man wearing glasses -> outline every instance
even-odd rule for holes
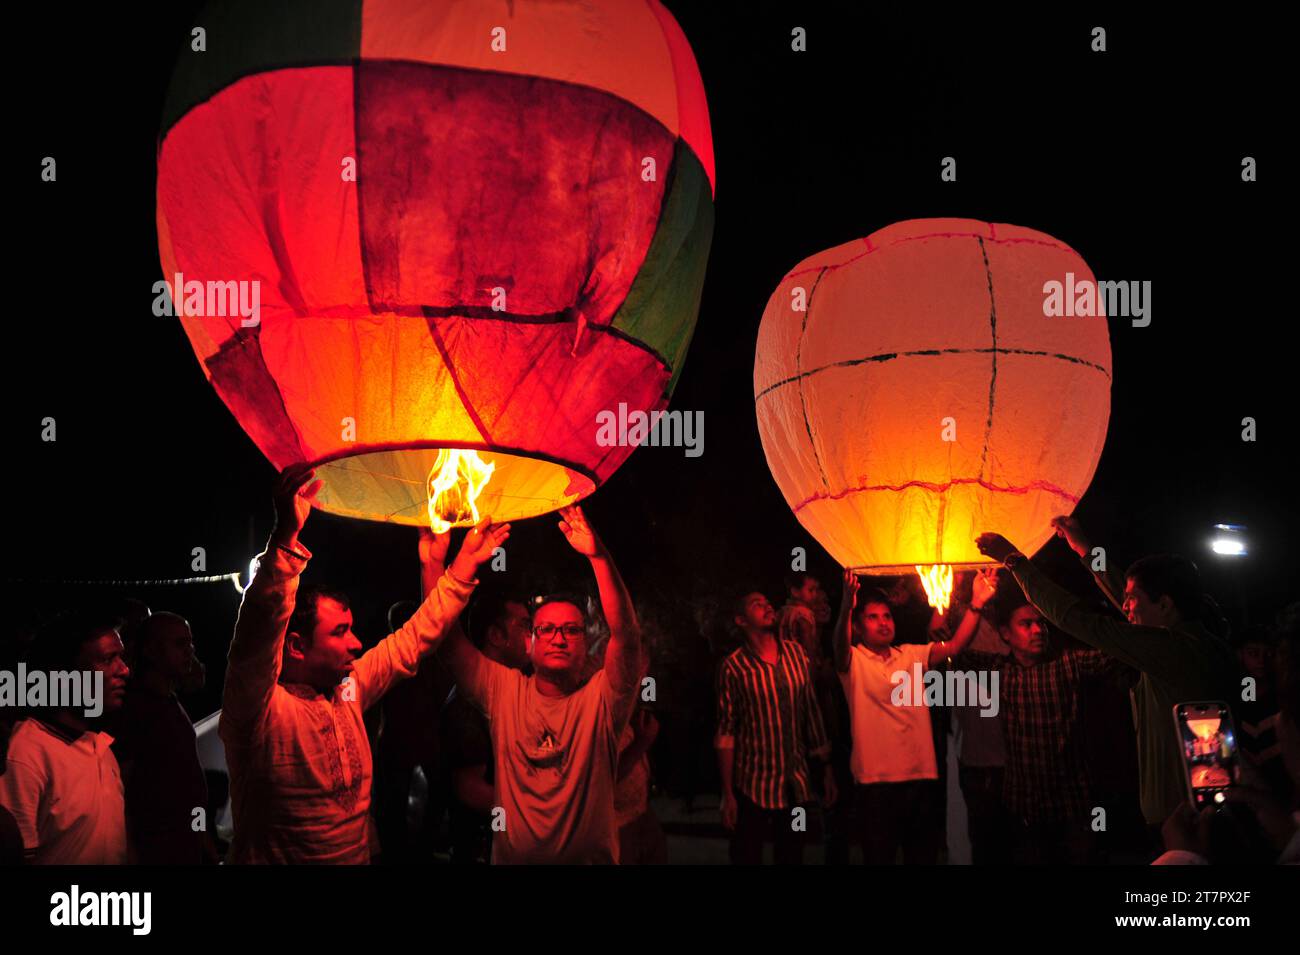
[[[590,560],[610,634],[604,668],[582,683],[587,650],[587,619],[581,606],[569,598],[547,597],[534,608],[530,656],[534,673],[528,675],[485,658],[457,628],[441,650],[462,691],[489,718],[495,762],[496,802],[493,812],[493,864],[546,863],[618,863],[618,832],[613,800],[617,770],[619,737],[634,709],[641,676],[641,635],[630,595],[609,553],[576,506],[562,509],[559,528],[574,549]]]

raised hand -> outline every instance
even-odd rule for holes
[[[571,546],[580,554],[589,558],[599,556],[603,551],[603,545],[593,529],[589,525],[580,507],[574,505],[560,509],[561,519],[558,526]]]
[[[1004,563],[1009,556],[1017,552],[1016,547],[1002,535],[994,533],[983,533],[975,541],[977,547],[981,553],[1000,563]]]
[[[999,581],[997,568],[987,568],[977,572],[972,589],[972,600],[971,605],[973,609],[978,610],[982,608],[996,596]]]
[[[419,527],[418,551],[419,559],[422,565],[436,564],[440,567],[445,564],[450,542],[450,530],[435,535],[429,527]]]
[[[314,480],[315,470],[303,465],[294,465],[284,469],[278,478],[273,496],[275,512],[275,526],[271,537],[281,544],[295,541],[315,503],[315,497],[323,485],[323,480]]]
[[[860,583],[856,573],[852,570],[846,568],[843,572],[843,581],[840,612],[832,633],[832,656],[834,667],[838,673],[847,673],[849,668],[849,658],[852,641],[852,615],[856,606]]]
[[[845,610],[852,611],[856,606],[856,601],[860,586],[859,578],[854,571],[846,569],[843,573],[842,606]]]
[[[1076,554],[1082,557],[1087,555],[1091,548],[1086,535],[1079,521],[1072,516],[1060,515],[1051,520],[1051,526],[1056,530],[1057,536],[1062,537]]]
[[[462,580],[471,580],[475,578],[479,566],[491,557],[496,548],[502,546],[508,538],[511,525],[509,523],[493,525],[490,517],[485,517],[468,532],[452,565],[451,572]]]

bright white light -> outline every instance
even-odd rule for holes
[[[1234,557],[1245,557],[1248,552],[1248,543],[1244,532],[1248,529],[1244,525],[1225,523],[1214,524],[1215,533],[1209,542],[1210,548],[1216,555]]]
[[[242,595],[251,584],[259,565],[257,557],[250,559],[248,571],[247,584],[241,584],[239,579],[238,574],[231,574],[232,582],[238,593]]]

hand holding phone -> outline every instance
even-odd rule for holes
[[[1208,806],[1217,807],[1224,805],[1235,781],[1238,756],[1235,728],[1228,705],[1221,701],[1178,703],[1172,709],[1190,805],[1198,811]]]

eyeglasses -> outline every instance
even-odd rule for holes
[[[533,632],[539,637],[550,640],[558,629],[567,639],[574,639],[585,634],[585,628],[577,624],[567,624],[559,626],[552,624],[544,624],[535,627]]]

